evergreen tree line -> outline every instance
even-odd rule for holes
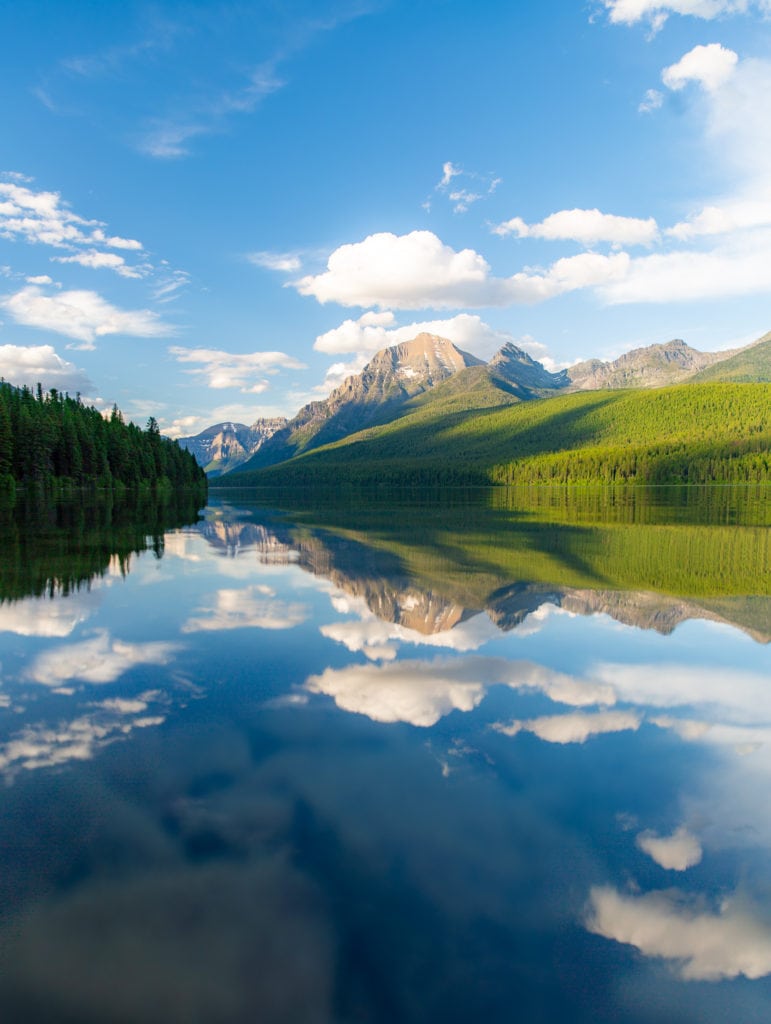
[[[19,493],[17,501],[0,503],[0,604],[30,596],[69,594],[84,587],[89,588],[93,579],[104,576],[116,562],[123,576],[129,573],[133,554],[151,550],[158,559],[163,557],[166,532],[197,522],[200,494],[193,489],[157,493],[147,488],[130,489],[120,494],[120,488],[112,488],[104,492],[78,494],[71,499],[42,495],[36,487]]]
[[[125,421],[116,405],[106,420],[95,408],[84,405],[79,395],[75,398],[53,389],[45,393],[39,383],[34,392],[28,387],[17,388],[1,380],[0,385],[0,491],[13,493],[15,487],[33,484],[68,486],[98,485],[126,487],[151,486],[165,488],[205,487],[205,475],[191,454],[173,441],[162,437],[156,421],[151,417],[145,430]]]

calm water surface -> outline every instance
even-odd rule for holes
[[[716,491],[698,500],[675,492],[529,499],[502,491],[466,502],[307,503],[291,513],[238,496],[214,500],[196,523],[186,509],[169,518],[151,509],[3,510],[0,599],[0,1020],[10,1023],[208,1022],[477,1022],[766,1023],[771,1017],[771,554],[768,493]]]

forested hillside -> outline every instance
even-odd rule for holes
[[[17,388],[2,381],[0,385],[0,485],[5,493],[32,483],[78,486],[90,483],[131,487],[142,485],[173,487],[205,486],[205,476],[192,455],[161,435],[154,419],[150,419],[146,431],[124,420],[116,406],[106,420],[97,410],[53,389],[46,394],[39,385],[35,393],[27,387]]]
[[[737,384],[683,384],[660,389],[577,393],[494,408],[461,408],[457,396],[450,388],[445,400],[437,387],[430,401],[392,423],[367,430],[260,473],[238,474],[238,484],[312,484],[345,481],[367,484],[387,482],[424,485],[431,483],[647,482],[651,483],[762,482],[771,480],[771,384]]]

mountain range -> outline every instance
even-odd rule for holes
[[[308,403],[292,418],[257,419],[251,426],[229,422],[216,424],[194,436],[179,439],[212,477],[238,470],[252,470],[283,463],[294,456],[340,440],[362,430],[391,422],[417,406],[426,405],[440,394],[445,407],[467,409],[470,402],[481,409],[580,391],[652,388],[688,382],[743,381],[771,381],[771,331],[747,347],[711,353],[700,352],[679,339],[633,350],[612,361],[587,360],[553,374],[514,343],[506,343],[488,363],[456,347],[449,339],[423,332],[411,341],[378,351],[360,373],[349,377],[325,399]]]

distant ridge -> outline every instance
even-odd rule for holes
[[[385,425],[421,409],[433,408],[437,417],[453,416],[576,392],[654,389],[685,383],[718,382],[762,382],[771,381],[771,331],[749,346],[718,352],[700,352],[679,339],[635,349],[612,361],[588,360],[555,373],[509,341],[487,363],[456,347],[450,339],[427,333],[376,353],[359,374],[351,375],[325,399],[308,403],[290,420],[258,420],[252,427],[231,423],[218,424],[179,443],[190,448],[211,475],[256,470],[284,463],[299,455]]]
[[[612,361],[606,362],[593,359],[571,366],[567,371],[572,388],[580,390],[591,390],[641,387],[649,388],[681,383],[703,369],[732,355],[733,351],[718,353],[705,353],[692,348],[679,338],[663,344],[657,344],[633,350]]]
[[[211,477],[231,470],[236,466],[245,461],[265,443],[271,436],[284,427],[287,421],[284,417],[267,419],[258,419],[250,427],[244,424],[227,421],[213,425],[196,435],[178,439],[179,445],[192,453],[198,462]]]
[[[771,381],[771,331],[752,344],[741,349],[694,375],[688,382],[733,382],[746,383]]]

